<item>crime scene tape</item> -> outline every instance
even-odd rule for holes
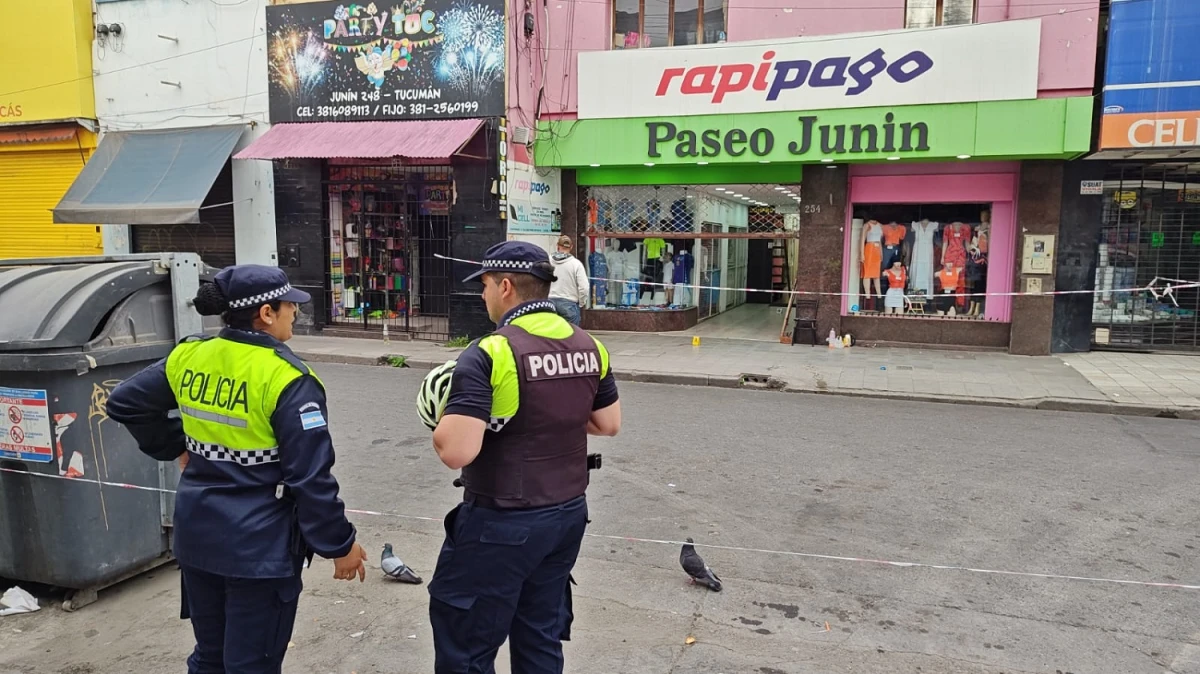
[[[901,561],[815,553],[713,544],[693,543],[696,547],[753,554],[785,556],[796,558],[884,566],[896,568],[907,568],[1053,580],[1181,590],[1200,590],[1200,584],[1135,580],[1023,571],[1000,570],[959,565]],[[99,485],[153,493],[174,494],[175,490],[116,482],[62,476],[50,473],[42,473],[0,466],[0,473],[6,473],[74,482],[83,485]],[[586,538],[678,547],[685,541],[657,539],[620,535],[585,533]],[[442,523],[443,518],[411,515],[391,512],[348,508],[346,512],[359,515]]]
[[[1158,299],[1168,299],[1178,306],[1175,296],[1177,290],[1200,287],[1200,282],[1156,277],[1145,286],[1118,289],[1060,290],[1037,292],[1006,291],[998,292],[930,293],[929,297],[999,297],[1044,296],[1090,294],[1116,294],[1146,292]],[[652,286],[666,288],[685,287],[698,290],[705,290],[809,296],[862,297],[863,293],[853,292],[844,292],[747,288],[686,283],[666,283],[626,279],[587,276],[590,281],[613,283],[635,283],[640,286]],[[449,261],[475,265],[483,265],[481,261],[458,258],[435,253],[433,257]],[[920,297],[917,295],[905,295],[906,299],[910,297]]]

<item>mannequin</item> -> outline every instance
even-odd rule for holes
[[[875,302],[874,297],[882,297],[880,276],[882,268],[882,247],[883,229],[881,224],[874,220],[868,220],[863,227],[859,244],[862,251],[862,266],[861,275],[864,293],[861,307],[868,311],[875,311]],[[871,295],[871,286],[873,282],[875,290],[875,296]]]
[[[609,279],[609,267],[606,254],[598,248],[588,256],[589,266],[590,284],[592,295],[593,307],[605,306],[607,302],[608,281],[598,279]]]
[[[636,306],[639,302],[640,276],[640,263],[642,256],[642,245],[640,241],[633,244],[634,250],[624,253],[623,259],[622,276],[624,280],[622,291],[622,304],[626,306]]]
[[[622,288],[623,284],[621,280],[624,268],[624,253],[619,250],[620,241],[616,239],[606,239],[606,245],[605,256],[609,270],[606,294],[609,301],[614,305],[622,306]]]
[[[904,288],[907,275],[901,258],[897,256],[892,262],[892,267],[885,273],[888,283],[888,289],[884,298],[885,314],[903,314],[905,301]]]
[[[674,265],[670,250],[670,243],[667,248],[662,251],[662,274],[661,279],[662,287],[665,291],[666,305],[671,307],[674,303],[674,289],[673,285]]]
[[[938,315],[955,316],[954,295],[958,290],[960,273],[950,262],[943,262],[943,269],[935,275],[941,290],[935,300]]]
[[[933,283],[934,269],[933,259],[934,255],[934,236],[940,224],[923,219],[919,222],[913,222],[912,227],[914,238],[911,255],[909,282],[909,287],[914,293],[919,292],[923,293],[926,298],[932,298],[934,289]]]
[[[966,267],[967,255],[966,247],[971,238],[971,227],[961,222],[955,222],[945,228],[943,235],[942,254],[942,265],[950,264],[960,272],[959,282],[962,289],[966,279],[960,273]],[[956,303],[961,308],[965,306],[965,297],[960,293]]]
[[[983,308],[983,302],[986,298],[986,279],[988,259],[986,255],[974,241],[969,249],[966,267],[966,281],[971,290],[970,303],[967,314],[974,316],[980,315]]]
[[[893,222],[882,226],[883,236],[883,250],[882,269],[887,269],[891,268],[893,260],[897,258],[903,258],[903,243],[908,231],[906,226]]]
[[[983,255],[987,256],[990,236],[990,210],[982,210],[980,216],[980,223],[975,231],[975,235],[972,240],[972,244],[976,246]]]
[[[691,306],[692,302],[690,285],[695,261],[694,257],[686,247],[680,246],[674,258],[672,283],[674,284],[674,301],[679,306]]]

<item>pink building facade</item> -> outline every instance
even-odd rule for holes
[[[655,274],[630,222],[657,211],[658,194],[669,186],[722,200],[735,193],[747,208],[800,242],[783,282],[820,298],[816,311],[821,334],[849,332],[864,341],[1006,349],[1014,353],[1045,354],[1056,350],[1053,325],[1069,300],[1038,295],[1058,287],[1055,248],[1074,245],[1069,221],[1096,204],[1080,204],[1080,180],[1091,175],[1078,159],[1090,149],[1100,1],[1062,3],[1045,0],[946,0],[944,20],[919,12],[921,0],[692,0],[578,0],[514,7],[509,50],[508,123],[538,129],[536,144],[513,150],[515,158],[562,172],[562,232],[580,237],[584,251],[641,250],[644,282]],[[721,259],[708,273],[699,268],[687,281],[696,288],[697,315],[648,291],[656,312],[648,318],[645,296],[635,305],[586,312],[585,327],[642,330],[681,329],[746,302],[747,273],[732,259],[757,232],[700,221],[722,219],[701,208],[681,231],[656,231],[652,216],[646,236],[690,247],[699,262]],[[828,87],[843,85],[876,45],[891,59],[930,55],[928,64],[887,71],[894,81],[837,98]],[[879,220],[901,238],[884,247],[884,270],[870,252]],[[892,120],[902,129],[922,128],[930,142],[892,147]],[[797,203],[775,208],[757,198],[768,189],[782,189]],[[880,294],[898,283],[907,283],[900,308]],[[935,220],[933,241],[913,238],[916,224]],[[797,116],[809,124],[809,141],[794,141]],[[886,276],[894,258],[902,259],[906,280]],[[944,237],[962,238],[970,259]],[[653,9],[670,6],[674,16],[649,16]],[[933,248],[932,260],[912,253],[916,248]],[[527,12],[535,29],[526,36]],[[712,152],[701,144],[711,133]]]
[[[525,38],[525,4],[511,1],[509,72],[509,119],[516,123],[533,125],[534,118],[559,119],[576,117],[578,89],[578,53],[612,49],[615,0],[549,0],[546,4],[528,3],[536,25],[533,37]],[[1100,17],[1099,0],[1087,2],[1052,0],[976,0],[975,22],[984,23],[1031,18],[1042,18],[1038,87],[1040,97],[1093,95]],[[849,33],[905,29],[906,0],[727,0],[727,39],[731,42],[839,35]],[[713,0],[698,0],[710,7]]]

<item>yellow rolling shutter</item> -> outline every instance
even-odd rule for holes
[[[103,241],[99,228],[91,225],[65,225],[53,223],[51,209],[55,207],[81,170],[90,152],[88,148],[36,150],[30,145],[30,151],[0,151],[0,258],[103,255]]]

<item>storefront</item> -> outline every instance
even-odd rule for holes
[[[791,288],[813,294],[796,295],[797,305],[819,317],[822,331],[848,332],[865,341],[1008,348],[1016,340],[1014,290],[1051,287],[1064,162],[1089,150],[1092,104],[1087,97],[1038,98],[1039,19],[947,28],[917,35],[909,32],[722,46],[719,50],[694,47],[581,54],[579,120],[548,123],[540,128],[536,163],[573,170],[579,189],[578,209],[591,256],[602,252],[609,273],[603,306],[586,313],[585,325],[655,331],[688,328],[694,316],[670,317],[680,311],[733,328],[736,313],[764,339],[776,338],[783,327],[777,313],[747,306],[755,296],[765,305],[786,303]],[[660,241],[677,244],[665,260],[674,267],[668,281],[651,262]],[[609,318],[615,291],[621,291],[622,318]],[[977,44],[1005,45],[999,50],[972,49]],[[1049,342],[1049,328],[1038,341]]]
[[[54,48],[45,47],[45,35],[37,31],[17,30],[6,38],[5,51],[13,56],[0,71],[0,177],[0,258],[90,255],[104,254],[101,229],[91,222],[73,226],[56,226],[50,214],[97,146],[94,99],[91,76],[91,3],[78,0],[50,0],[40,4],[37,11],[60,18]],[[16,54],[38,54],[36,67],[16,67]],[[15,5],[7,14],[19,22]]]
[[[1200,48],[1195,39],[1195,30],[1200,27],[1200,4],[1176,0],[1156,3],[1114,3],[1111,10],[1099,151],[1088,160],[1098,165],[1104,178],[1090,187],[1103,204],[1092,243],[1096,260],[1091,311],[1078,317],[1085,336],[1082,343],[1093,348],[1200,351],[1200,288],[1184,288],[1165,295],[1166,285],[1200,281],[1200,126]],[[1143,289],[1155,285],[1155,293]]]
[[[507,209],[502,197],[505,32],[503,0],[479,3],[467,24],[466,7],[447,2],[425,2],[407,16],[386,5],[363,6],[324,2],[268,7],[271,130],[235,156],[235,160],[271,160],[274,166],[280,261],[298,285],[309,288],[314,297],[313,313],[303,321],[315,329],[342,329],[437,340],[479,332],[478,289],[463,288],[457,280],[468,274],[446,258],[479,259],[481,242],[502,240]],[[478,32],[465,34],[468,24]]]

